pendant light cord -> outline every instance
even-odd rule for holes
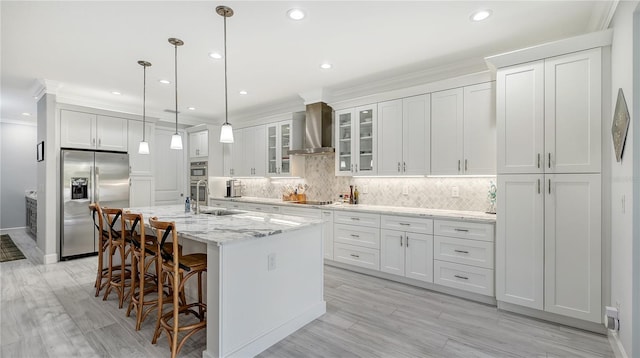
[[[176,134],[178,134],[178,94],[177,73],[177,44],[178,43],[174,44],[175,51],[174,60],[175,58],[174,65],[174,71],[175,77],[174,75],[175,91],[175,107],[176,127]]]
[[[146,114],[146,69],[147,65],[143,65],[143,142],[145,142],[145,134]]]
[[[226,27],[227,17],[225,14],[224,19],[224,53],[224,78],[225,100],[225,125],[228,125],[228,98],[227,91],[228,93],[227,84],[227,42]]]

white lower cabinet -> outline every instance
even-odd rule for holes
[[[601,174],[516,174],[498,176],[498,192],[502,193],[498,198],[498,221],[496,258],[497,264],[497,300],[597,323],[601,323]]]
[[[433,220],[421,218],[384,215],[381,218],[381,271],[427,282],[433,282]],[[402,227],[402,231],[396,230]]]
[[[334,260],[340,262],[349,264],[374,270],[379,270],[380,266],[380,252],[379,250],[334,242]]]
[[[333,219],[334,260],[340,262],[376,270],[380,270],[380,215],[376,214],[353,212],[335,212]]]
[[[477,223],[443,220],[434,220],[434,283],[489,296],[494,296],[494,225],[489,223]]]
[[[322,210],[323,230],[324,259],[334,260],[334,245],[333,224],[333,211],[329,210]]]
[[[130,192],[129,207],[146,207],[153,206],[155,201],[154,198],[155,196],[154,179],[152,176],[130,176]]]

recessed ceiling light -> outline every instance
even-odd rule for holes
[[[328,63],[323,63],[319,66],[323,69],[330,69],[332,68],[332,64]]]
[[[187,109],[192,111],[196,109],[195,107],[187,107],[189,108]]]
[[[121,95],[121,93],[117,91],[112,91],[111,93],[115,95]]]
[[[480,10],[473,13],[470,17],[471,20],[477,22],[482,21],[486,19],[491,16],[492,12],[492,11],[487,9],[485,10]]]
[[[22,114],[22,116],[31,116],[31,113],[25,112],[24,112],[20,114]]]
[[[290,9],[287,13],[287,15],[290,19],[295,20],[300,20],[304,18],[305,17],[305,13],[300,9],[299,9],[293,8],[295,9]]]
[[[241,95],[246,95],[248,92],[246,90],[242,90],[238,93]]]
[[[165,79],[163,79],[159,80],[160,83],[164,84],[168,84],[172,83],[170,81]]]
[[[216,52],[211,52],[210,54],[209,52],[209,57],[213,58],[214,59],[222,59],[222,55],[220,53]]]

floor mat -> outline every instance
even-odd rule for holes
[[[15,260],[25,259],[25,257],[18,247],[15,244],[12,240],[9,235],[3,233],[0,237],[0,262],[14,261]]]

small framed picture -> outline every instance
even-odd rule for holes
[[[612,136],[615,154],[617,162],[621,162],[625,145],[629,125],[630,117],[624,95],[622,89],[619,88],[612,124]]]
[[[37,144],[37,161],[39,162],[44,160],[44,141],[41,141],[41,142]]]

